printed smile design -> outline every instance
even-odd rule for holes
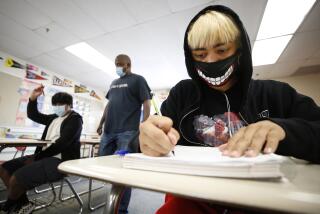
[[[233,70],[234,66],[232,65],[224,75],[220,77],[214,78],[206,77],[205,74],[202,73],[201,70],[197,69],[197,71],[200,77],[202,78],[209,83],[214,86],[219,86],[225,83],[231,75],[232,74],[234,69]]]

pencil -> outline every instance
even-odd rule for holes
[[[154,99],[154,95],[155,96],[153,92],[151,101],[155,111],[157,114],[157,115],[162,116],[162,114],[160,110],[159,112],[159,108],[158,108],[156,103]],[[175,154],[174,150],[170,151],[172,152],[173,156],[175,156]]]

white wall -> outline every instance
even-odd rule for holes
[[[317,74],[310,74],[306,75],[296,76],[281,78],[275,79],[277,80],[288,83],[289,84],[293,87],[300,93],[308,96],[314,99],[318,106],[320,106],[320,73],[315,73]]]
[[[4,126],[10,126],[14,124],[15,122],[15,117],[12,115],[16,115],[17,109],[19,103],[20,95],[17,91],[21,84],[21,78],[20,78],[0,72],[0,124]]]

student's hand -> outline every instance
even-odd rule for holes
[[[140,124],[140,132],[139,136],[140,148],[143,153],[150,156],[162,156],[167,154],[174,149],[174,147],[177,143],[177,142],[180,137],[179,133],[172,127],[173,123],[171,119],[167,117],[161,116],[150,116],[146,121]]]
[[[280,126],[273,122],[268,120],[264,120],[256,123],[250,124],[249,126],[241,128],[233,137],[229,139],[227,143],[220,146],[219,149],[222,151],[223,155],[234,157],[239,157],[243,155],[250,157],[255,157],[261,152],[268,154],[275,152],[278,146],[279,142],[285,138],[285,133],[284,129]]]
[[[97,132],[100,136],[102,133],[102,126],[99,126],[96,131],[97,131]]]
[[[33,90],[30,96],[30,100],[34,101],[34,100],[38,99],[36,98],[42,94],[44,94],[44,87],[41,83],[41,86],[38,87]]]

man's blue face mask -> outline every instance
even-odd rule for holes
[[[126,73],[123,71],[123,67],[116,67],[116,72],[119,77],[123,77]]]
[[[65,105],[61,105],[63,106],[52,106],[53,112],[60,117],[62,117],[64,115],[65,111]]]

